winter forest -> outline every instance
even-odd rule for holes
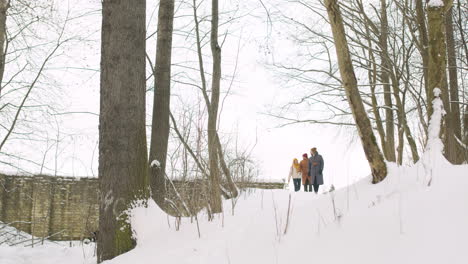
[[[468,97],[468,0],[25,0],[0,0],[0,264],[151,264],[285,263],[364,264],[464,264],[468,263]]]

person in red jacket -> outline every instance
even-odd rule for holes
[[[301,160],[300,164],[300,168],[302,175],[302,182],[304,186],[304,191],[307,192],[312,191],[312,187],[309,174],[309,162],[307,153],[303,154],[303,160]]]

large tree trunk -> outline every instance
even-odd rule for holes
[[[445,6],[428,6],[427,11],[428,11],[429,47],[429,73],[428,81],[429,90],[432,91],[436,88],[439,88],[442,92],[441,96],[446,113],[445,120],[445,125],[443,129],[444,149],[444,153],[447,159],[452,163],[456,163],[457,159],[457,143],[454,136],[453,123],[447,82],[446,65],[446,57],[445,28]]]
[[[131,250],[135,245],[126,211],[136,200],[147,200],[149,193],[149,185],[147,160],[147,150],[145,126],[145,87],[146,83],[145,60],[145,45],[146,41],[145,22],[146,0],[122,1],[104,0],[102,8],[101,78],[99,130],[99,171],[100,187],[99,234],[97,248],[98,262],[104,261]]]
[[[426,101],[427,117],[428,121],[432,113],[433,109],[432,108],[433,90],[430,90],[428,85],[429,79],[428,80],[429,57],[428,46],[429,44],[426,24],[425,13],[423,5],[423,0],[415,0],[416,15],[420,40],[419,50],[421,55],[423,64],[424,84],[425,89],[426,93]]]
[[[152,122],[152,129],[150,150],[149,159],[150,164],[154,160],[158,160],[160,164],[160,168],[151,168],[152,173],[150,179],[153,198],[162,209],[166,208],[165,201],[166,194],[165,181],[165,174],[167,153],[170,128],[170,99],[171,91],[170,87],[171,81],[171,58],[173,29],[174,11],[174,0],[161,0],[159,8],[158,19],[157,45],[156,52],[156,62],[154,70],[155,78],[155,86]]]
[[[381,152],[378,146],[372,129],[371,124],[366,112],[359,92],[346,38],[342,17],[338,4],[336,0],[325,0],[325,4],[327,11],[333,34],[340,72],[347,98],[354,117],[361,140],[365,154],[371,168],[373,179],[372,183],[377,183],[383,180],[387,174],[387,168]]]
[[[9,4],[10,0],[0,0],[0,97],[3,86],[3,78],[5,69],[6,55],[6,49],[5,45],[7,36],[6,33],[6,25],[7,11],[9,7]]]
[[[379,38],[380,46],[381,50],[380,55],[382,63],[381,80],[383,84],[384,94],[385,110],[386,118],[385,116],[386,134],[386,143],[387,145],[385,149],[384,154],[387,160],[392,162],[396,161],[395,151],[394,126],[394,119],[392,98],[392,94],[390,86],[390,82],[389,73],[391,67],[388,56],[388,25],[386,4],[386,0],[381,0],[381,30]]]
[[[208,125],[208,143],[210,166],[210,202],[211,212],[216,213],[222,212],[222,203],[220,193],[220,177],[218,157],[217,136],[217,119],[219,103],[220,93],[221,69],[221,48],[218,43],[218,35],[219,13],[218,0],[212,0],[211,34],[211,41],[210,41],[213,60],[212,89],[209,112]]]
[[[448,67],[449,77],[450,106],[450,115],[451,122],[453,126],[453,136],[456,137],[455,140],[455,158],[454,163],[460,164],[464,161],[463,148],[459,143],[458,145],[458,140],[462,141],[461,130],[461,122],[459,100],[459,92],[457,70],[456,56],[454,34],[453,22],[452,15],[452,6],[446,11],[445,23],[445,27],[447,46]]]

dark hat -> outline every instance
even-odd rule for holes
[[[308,154],[306,153],[305,152],[302,156],[306,158],[308,157]]]

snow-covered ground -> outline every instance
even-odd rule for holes
[[[345,188],[317,195],[310,193],[295,193],[288,190],[250,190],[241,194],[234,207],[232,201],[224,201],[225,212],[209,222],[206,215],[200,214],[197,219],[184,218],[177,226],[177,221],[160,210],[154,202],[150,201],[148,208],[136,208],[132,210],[132,222],[138,246],[133,250],[104,263],[109,264],[140,264],[161,263],[168,264],[269,263],[316,263],[339,264],[347,263],[366,264],[438,264],[442,263],[459,264],[468,264],[468,165],[456,166],[449,164],[442,155],[442,143],[438,137],[442,110],[440,99],[435,99],[434,113],[430,127],[428,144],[420,162],[410,167],[388,164],[389,174],[383,182],[373,185],[369,177]],[[46,244],[33,247],[0,245],[0,264],[82,264],[95,263],[94,244],[70,247],[63,244]]]
[[[225,203],[226,213],[210,224],[205,217],[199,217],[201,238],[198,237],[197,226],[184,219],[179,231],[175,231],[174,219],[168,219],[152,202],[148,209],[135,209],[134,223],[138,244],[136,249],[111,261],[106,264],[153,263],[156,259],[163,263],[293,263],[309,262],[315,263],[468,263],[468,207],[466,203],[468,199],[468,166],[452,166],[441,162],[432,172],[432,182],[421,164],[412,168],[390,166],[391,173],[385,181],[377,185],[370,184],[370,179],[366,179],[348,188],[317,196],[311,193],[292,193],[289,223],[287,227],[289,192],[284,190],[266,191],[256,191],[250,195],[244,195],[238,202],[232,216],[229,202]]]
[[[468,205],[468,166],[454,166],[447,163],[440,157],[431,164],[420,163],[412,167],[399,167],[389,164],[390,174],[384,182],[372,186],[369,177],[349,187],[320,195],[309,193],[292,193],[287,190],[253,190],[249,193],[243,193],[232,211],[232,201],[225,201],[225,213],[209,223],[205,214],[198,217],[201,237],[199,238],[195,219],[183,219],[177,232],[174,218],[166,216],[153,202],[148,208],[138,208],[134,210],[133,223],[138,243],[136,249],[105,263],[119,264],[170,263],[178,264],[191,263],[292,263],[297,262],[332,263],[434,263],[468,264]],[[66,244],[49,244],[33,247],[0,245],[0,264],[21,264],[25,263],[44,264],[65,263],[70,264],[95,263],[94,244],[70,247]],[[288,224],[288,209],[289,197],[292,197]]]

